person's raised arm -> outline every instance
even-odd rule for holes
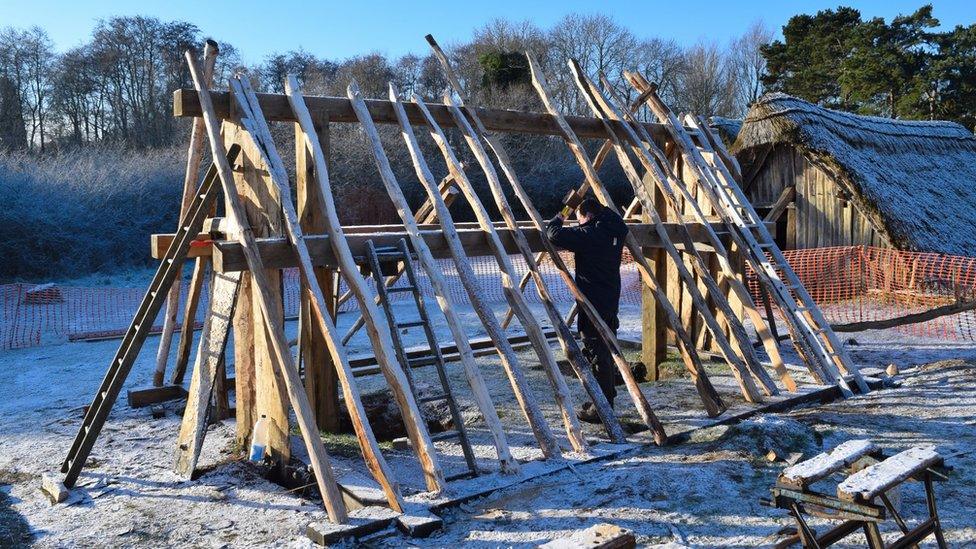
[[[578,227],[564,227],[564,218],[558,214],[549,221],[547,228],[547,236],[554,245],[560,248],[574,252],[580,248],[582,238],[581,231]]]

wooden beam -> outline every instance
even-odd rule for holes
[[[795,185],[789,185],[784,188],[781,194],[773,205],[770,211],[764,219],[764,222],[769,223],[776,223],[782,215],[787,209],[790,204],[795,200]]]
[[[215,240],[192,247],[188,257],[214,256],[214,268],[217,273],[244,269],[246,264],[240,245],[233,240]],[[276,237],[257,239],[269,268],[284,268],[297,266],[297,257],[285,238]],[[353,233],[345,235],[354,256],[364,257],[367,240],[373,240],[376,246],[394,246],[400,239],[408,237],[402,226],[395,227],[391,226],[389,231],[373,233]],[[328,241],[328,235],[308,235],[306,240],[315,266],[335,268],[337,263]],[[485,233],[479,229],[459,229],[458,232],[466,253],[470,257],[491,255],[491,250],[485,238]],[[657,248],[661,246],[660,240],[650,224],[637,223],[630,225],[631,233],[642,248]],[[447,242],[439,228],[432,230],[422,230],[422,234],[435,258],[450,258],[450,253]],[[151,256],[155,259],[162,258],[174,234],[156,234],[151,237]],[[496,230],[506,250],[513,254],[518,252],[511,231],[505,227]],[[522,229],[533,251],[543,251],[540,233],[534,228]],[[705,239],[704,227],[693,225],[689,227],[694,241],[701,242]],[[669,235],[676,230],[676,223],[664,223]],[[704,251],[712,251],[711,246],[700,242],[695,248]]]
[[[487,129],[498,133],[516,133],[538,135],[562,135],[553,115],[543,113],[483,108],[475,109]],[[306,102],[313,119],[327,119],[332,123],[354,123],[358,121],[349,99],[340,97],[306,96]],[[261,93],[257,95],[260,107],[269,121],[295,122],[295,118],[284,94],[273,94]],[[192,89],[179,89],[174,91],[174,116],[179,117],[200,117],[200,106],[196,91]],[[589,117],[567,116],[566,120],[577,135],[582,138],[607,138],[606,129],[598,119]],[[367,99],[366,104],[374,124],[398,124],[392,104],[389,100]],[[443,128],[457,127],[445,104],[428,103],[428,107],[436,122]],[[222,119],[230,118],[230,98],[228,93],[212,92],[211,94],[218,117]],[[408,119],[412,125],[422,127],[426,125],[422,114],[416,106],[406,102],[405,107]],[[660,124],[648,123],[646,127],[651,136],[663,143],[666,139],[666,132]]]

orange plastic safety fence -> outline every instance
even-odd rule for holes
[[[925,311],[939,306],[976,299],[976,258],[906,251],[877,247],[832,247],[785,251],[784,256],[814,300],[821,307],[829,323],[840,324],[885,320]],[[928,321],[891,328],[896,334],[950,341],[976,341],[976,312],[970,311],[941,317]],[[749,270],[747,280],[756,302],[760,304],[759,285],[755,273]]]
[[[0,349],[23,348],[49,342],[119,336],[127,328],[144,294],[143,288],[53,286],[49,289],[31,284],[0,284]],[[501,310],[506,306],[496,262],[491,257],[474,257],[470,261],[480,284],[481,296]],[[299,311],[299,275],[296,269],[286,269],[283,278],[283,303],[286,318],[296,318]],[[625,256],[621,272],[623,290],[622,303],[640,304],[640,281],[631,257]],[[550,260],[543,260],[541,270],[551,293],[558,303],[569,304],[573,299]],[[449,297],[455,303],[468,305],[469,299],[457,276],[455,267],[450,260],[438,260],[448,284]],[[209,290],[205,283],[197,311],[195,325],[201,325],[208,302]],[[434,294],[427,276],[418,268],[419,286],[423,295],[433,298]],[[539,299],[534,282],[530,282],[524,291],[529,303],[538,303]],[[527,270],[526,261],[513,255],[512,261],[520,278]],[[359,309],[354,298],[341,305],[340,312],[350,312]],[[412,299],[408,293],[393,293],[389,297],[395,300]],[[185,300],[188,281],[184,281],[181,293],[181,311]],[[162,328],[161,314],[152,329],[157,332]],[[564,256],[572,269],[572,253]],[[340,283],[340,295],[346,292],[346,284]],[[373,278],[367,277],[367,282],[372,290]],[[396,284],[405,286],[406,280],[402,279]]]

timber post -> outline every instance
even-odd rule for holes
[[[667,360],[667,349],[668,325],[664,310],[651,288],[642,279],[641,284],[641,320],[642,324],[641,353],[641,360],[646,369],[646,381],[657,381],[661,378],[660,365]],[[667,294],[667,256],[661,248],[650,250],[642,248],[644,256],[653,268],[655,279],[659,281],[662,291]],[[662,219],[666,219],[666,209],[659,190],[655,191],[654,200]],[[642,222],[650,223],[650,216],[642,211],[641,216]]]
[[[316,329],[309,301],[308,289],[303,288],[301,292],[301,305],[299,350],[305,373],[305,387],[317,424],[325,431],[334,433],[339,431],[339,410],[338,377],[323,334]],[[315,185],[314,163],[311,152],[305,144],[301,127],[295,123],[297,209],[301,228],[308,234],[324,234],[326,229],[321,200]],[[325,267],[314,267],[315,278],[325,298],[328,312],[334,323],[337,317],[338,306],[336,294],[337,270]],[[315,122],[315,132],[328,164],[331,159],[329,125],[327,116]]]

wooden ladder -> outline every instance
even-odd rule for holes
[[[167,293],[182,272],[185,260],[191,245],[200,232],[220,189],[220,181],[217,166],[213,164],[206,174],[190,204],[175,236],[160,263],[147,292],[144,296],[130,325],[126,331],[98,390],[84,417],[82,424],[61,467],[61,472],[65,474],[64,485],[70,488],[74,485],[117,398],[154,322],[167,298]],[[227,161],[232,164],[240,152],[240,146],[234,145],[227,151]]]
[[[376,247],[371,239],[366,242],[367,262],[375,282],[379,301],[386,315],[399,362],[404,366],[409,385],[419,404],[443,401],[447,403],[455,429],[430,435],[432,442],[456,438],[461,447],[468,469],[467,473],[451,476],[447,480],[478,475],[478,469],[468,436],[445,370],[445,362],[421,294],[411,256],[405,239],[400,239],[396,246],[386,247]],[[398,330],[412,327],[423,327],[430,351],[430,356],[409,360]],[[434,364],[443,392],[421,398],[417,391],[411,371],[413,367]],[[390,299],[392,293],[411,292],[420,320],[405,322],[397,322]],[[405,275],[408,284],[401,286],[394,286],[396,279],[388,283],[380,264],[393,261],[399,262],[398,271]]]
[[[843,374],[851,375],[862,393],[869,393],[869,388],[848,354],[820,310],[791,267],[763,221],[720,159],[719,153],[712,147],[712,142],[693,118],[689,118],[690,131],[685,134],[697,141],[694,145],[698,158],[704,159],[700,152],[708,152],[714,160],[706,165],[720,177],[705,177],[700,180],[717,199],[713,206],[729,227],[733,238],[742,249],[747,250],[747,258],[773,295],[793,333],[798,334],[803,348],[809,350],[804,358],[818,362],[825,375],[832,377],[846,395],[853,394]]]

